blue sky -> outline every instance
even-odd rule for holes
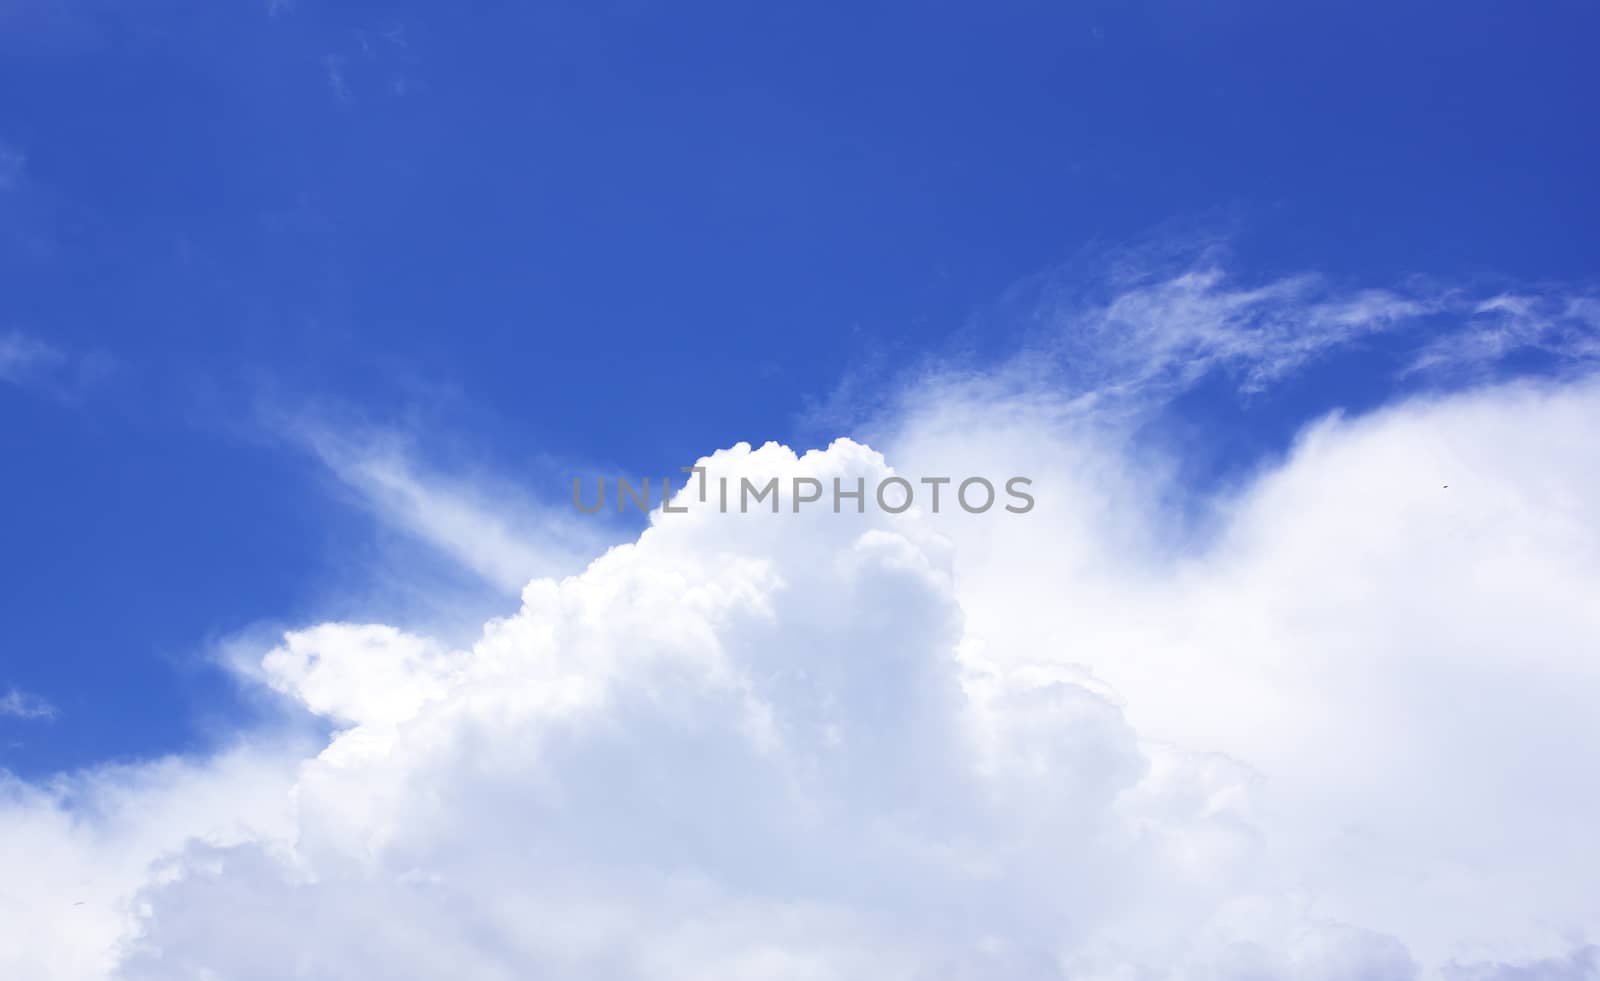
[[[1336,283],[1390,285],[1420,277],[1492,290],[1502,282],[1582,282],[1600,264],[1600,141],[1589,121],[1600,72],[1588,49],[1600,21],[1592,4],[985,3],[776,5],[627,2],[446,7],[375,4],[51,4],[23,0],[1,13],[0,329],[49,350],[0,386],[3,683],[48,699],[59,715],[48,727],[5,720],[4,766],[24,774],[193,746],[238,704],[201,652],[250,625],[328,612],[327,584],[359,575],[382,532],[269,417],[277,412],[412,433],[422,460],[494,470],[533,498],[560,498],[568,460],[655,474],[736,440],[826,441],[812,411],[849,376],[868,389],[920,357],[959,349],[980,360],[1013,350],[1027,323],[1004,298],[1027,282],[1113,248],[1172,239],[1226,240],[1234,271],[1255,278],[1313,269]],[[1302,421],[1335,405],[1373,405],[1390,390],[1368,353],[1327,367],[1286,394],[1244,405],[1229,391],[1191,394],[1183,418],[1213,419],[1195,449],[1197,480],[1278,450]]]

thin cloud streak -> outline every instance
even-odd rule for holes
[[[0,717],[8,717],[25,720],[53,720],[58,714],[56,707],[45,699],[13,687],[0,694]]]
[[[356,492],[375,518],[425,544],[500,591],[514,596],[532,579],[575,573],[607,544],[595,522],[576,521],[565,501],[551,505],[503,486],[493,491],[485,480],[469,483],[427,470],[409,453],[406,440],[382,431],[342,432],[321,424],[301,420],[279,426],[281,432],[314,455],[341,483]]]
[[[103,352],[97,350],[80,353],[71,352],[18,329],[0,334],[0,381],[63,403],[78,403],[113,372],[116,363]]]

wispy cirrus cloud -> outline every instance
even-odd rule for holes
[[[322,60],[327,85],[336,103],[342,107],[351,107],[362,97],[403,97],[421,87],[416,75],[419,58],[408,43],[405,25],[394,21],[381,27],[354,30],[350,43],[341,44],[338,49],[325,54]]]
[[[1554,365],[1580,367],[1600,361],[1600,297],[1591,284],[1549,284],[1537,290],[1487,291],[1416,277],[1394,284],[1349,285],[1311,271],[1264,278],[1239,275],[1223,245],[1208,242],[1193,246],[1130,249],[1093,262],[1076,262],[1018,285],[999,305],[977,317],[973,329],[1018,335],[1015,352],[977,368],[965,354],[925,356],[891,384],[864,385],[852,377],[812,414],[819,421],[841,424],[859,420],[866,410],[888,408],[884,396],[932,376],[968,376],[985,387],[1047,382],[1060,402],[1105,412],[1115,407],[1154,409],[1208,379],[1224,379],[1246,400],[1335,354],[1383,347],[1390,381],[1446,382],[1490,379],[1518,354],[1541,353]],[[858,398],[861,388],[880,401],[876,407]]]
[[[1347,287],[1312,272],[1254,281],[1233,274],[1225,257],[1212,249],[1146,266],[1124,262],[1117,275],[1085,284],[1046,276],[1026,298],[1037,325],[1021,361],[1035,371],[1050,369],[1074,394],[1095,399],[1131,397],[1147,404],[1187,389],[1206,377],[1229,376],[1240,394],[1250,396],[1332,354],[1381,340],[1392,351],[1394,377],[1435,376],[1466,370],[1491,374],[1511,355],[1537,349],[1565,362],[1588,363],[1600,355],[1600,301],[1582,286],[1553,286],[1534,294],[1488,294],[1420,279],[1392,286]]]
[[[578,521],[566,499],[551,501],[480,473],[469,479],[437,471],[419,460],[416,440],[396,431],[354,426],[340,427],[305,417],[278,417],[271,424],[275,430],[312,454],[383,523],[427,545],[498,590],[515,596],[531,579],[576,572],[605,542],[595,521]]]
[[[0,334],[0,380],[16,384],[25,384],[58,367],[67,361],[65,354],[57,348],[36,338],[18,331]]]
[[[12,687],[0,694],[0,717],[7,717],[25,720],[50,720],[56,718],[57,710],[53,704],[43,698]]]
[[[112,373],[115,363],[109,355],[99,350],[75,354],[33,335],[16,330],[0,334],[0,381],[64,402],[76,402]]]
[[[1414,358],[1409,370],[1419,373],[1476,374],[1488,372],[1509,357],[1519,354],[1543,355],[1562,365],[1582,365],[1600,361],[1600,296],[1561,293],[1505,293],[1474,301],[1461,300],[1460,312],[1465,321],[1463,327],[1430,341]]]
[[[898,412],[897,395],[936,379],[942,384],[965,383],[993,394],[1008,389],[1047,390],[1064,411],[1141,414],[1159,410],[1203,382],[1219,380],[1246,401],[1338,354],[1383,349],[1385,358],[1375,367],[1393,383],[1447,384],[1491,380],[1519,355],[1540,354],[1555,368],[1581,369],[1600,360],[1600,296],[1585,284],[1548,286],[1540,290],[1509,293],[1479,291],[1419,278],[1392,285],[1349,286],[1310,272],[1259,279],[1233,272],[1225,248],[1212,244],[1187,248],[1128,250],[1094,264],[1077,263],[1027,281],[973,321],[973,332],[1016,336],[1016,345],[980,365],[965,350],[904,358],[870,357],[800,418],[810,430],[845,427]]]
[[[1437,301],[1382,289],[1340,292],[1313,275],[1292,276],[1255,285],[1237,283],[1219,265],[1203,265],[1129,288],[1102,305],[1056,311],[1059,321],[1054,340],[1046,343],[1064,368],[1101,393],[1137,392],[1144,396],[1186,387],[1214,371],[1234,374],[1243,393],[1259,391],[1327,352],[1414,320],[1436,309]]]
[[[20,186],[24,177],[25,155],[18,149],[0,141],[0,193],[14,190]]]

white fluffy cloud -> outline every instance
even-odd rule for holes
[[[210,978],[753,979],[1361,978],[1594,978],[1600,789],[1592,779],[1600,695],[1600,459],[1593,451],[1600,387],[1594,380],[1488,386],[1315,423],[1285,457],[1199,510],[1173,476],[1176,462],[1135,449],[1125,416],[1104,417],[1027,383],[926,382],[903,401],[873,448],[846,440],[799,456],[780,445],[726,449],[702,461],[714,477],[1032,476],[1033,513],[726,514],[692,503],[568,578],[531,581],[516,608],[463,649],[384,625],[326,624],[290,633],[248,666],[253,680],[333,730],[312,749],[255,735],[217,760],[158,763],[0,789],[0,976],[157,981]],[[1213,324],[1257,300],[1227,303],[1192,281],[1123,304],[1120,322],[1172,320],[1174,302],[1224,305],[1194,322]],[[1316,303],[1327,325],[1391,315],[1397,299]],[[1219,352],[1260,333],[1250,317],[1238,338],[1184,327]],[[1271,335],[1274,364],[1295,361]]]
[[[8,979],[97,979],[113,976],[121,944],[138,921],[137,894],[177,873],[174,861],[189,840],[200,836],[219,846],[262,841],[288,841],[293,831],[286,789],[294,778],[297,747],[263,739],[260,745],[239,748],[198,763],[167,759],[134,766],[104,767],[34,786],[0,773],[0,975]]]
[[[1328,418],[1304,432],[1290,456],[1217,504],[1213,519],[1175,523],[1160,461],[1130,461],[1084,422],[1041,422],[1023,412],[996,426],[993,410],[942,402],[911,422],[895,456],[985,468],[1048,460],[1036,520],[996,526],[963,521],[955,534],[970,642],[1003,673],[1051,677],[1069,665],[1108,686],[1130,724],[1148,743],[1212,752],[1249,770],[1252,832],[1262,835],[1253,868],[1269,880],[1279,909],[1291,905],[1400,939],[1422,967],[1555,957],[1593,938],[1597,911],[1592,886],[1600,869],[1584,842],[1600,814],[1600,789],[1589,779],[1597,733],[1591,706],[1600,689],[1600,506],[1588,491],[1600,477],[1588,421],[1600,406],[1600,386],[1590,381],[1560,385],[1510,385],[1394,406],[1365,418]],[[967,438],[980,416],[990,424],[981,442]]]

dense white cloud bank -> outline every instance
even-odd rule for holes
[[[1488,386],[1313,424],[1289,453],[1195,519],[1170,461],[1130,449],[1127,426],[1016,380],[927,381],[900,404],[874,450],[846,439],[800,456],[779,445],[727,449],[702,461],[711,475],[770,479],[1027,473],[1038,503],[1031,513],[726,513],[692,502],[567,580],[535,579],[514,611],[463,649],[383,625],[327,624],[292,633],[245,665],[253,681],[334,727],[316,746],[252,736],[216,760],[158,763],[0,788],[0,977],[57,979],[818,979],[1485,979],[1597,977],[1600,787],[1600,511],[1595,380]]]

